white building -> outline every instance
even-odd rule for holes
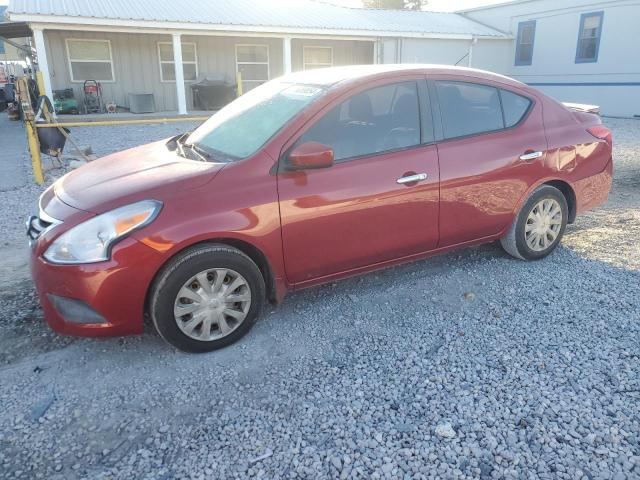
[[[563,101],[600,105],[604,115],[632,117],[640,115],[640,0],[613,0],[605,1],[583,0],[517,0],[510,3],[473,9],[462,12],[465,16],[506,33],[513,39],[509,41],[508,52],[495,52],[497,60],[492,69],[536,87],[553,97]],[[473,65],[483,68],[487,66],[483,58]]]
[[[73,88],[80,99],[84,80],[100,81],[105,100],[128,108],[129,94],[152,93],[158,110],[177,111],[182,114],[196,107],[191,86],[205,78],[223,77],[235,82],[236,74],[241,73],[245,91],[268,80],[292,71],[340,65],[367,64],[394,61],[380,50],[392,39],[399,38],[417,42],[434,53],[431,61],[450,63],[457,61],[459,44],[465,52],[473,38],[480,38],[488,43],[506,38],[503,33],[455,13],[354,9],[308,0],[291,0],[272,4],[261,0],[131,0],[127,2],[108,0],[65,2],[58,0],[11,0],[6,14],[10,22],[24,22],[32,32],[39,66],[43,74],[48,95],[59,89]],[[435,55],[449,42],[448,55]],[[0,34],[11,28],[10,24],[0,24]]]
[[[65,2],[57,0],[11,0],[6,15],[11,22],[23,22],[32,35],[49,95],[55,89],[74,88],[79,96],[84,80],[100,80],[106,100],[127,107],[129,94],[152,93],[158,110],[185,112],[195,107],[190,86],[206,77],[222,75],[233,80],[241,72],[247,89],[291,71],[337,65],[369,63],[435,63],[476,67],[505,74],[537,87],[559,100],[599,105],[604,115],[633,117],[640,114],[640,0],[522,0],[455,13],[352,9],[309,0],[292,0],[275,4],[257,0],[180,0],[179,7],[175,0],[130,0],[125,10],[123,2],[112,0]],[[0,24],[0,35],[12,26]]]

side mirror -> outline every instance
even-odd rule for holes
[[[287,165],[290,170],[295,170],[314,169],[332,167],[334,160],[334,154],[332,148],[317,142],[307,142],[296,147],[289,155]]]

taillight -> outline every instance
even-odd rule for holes
[[[612,132],[607,128],[601,125],[597,126],[591,127],[587,129],[587,132],[599,139],[605,140],[612,147]]]

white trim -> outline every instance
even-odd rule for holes
[[[87,26],[68,23],[64,24],[42,23],[31,23],[31,28],[38,28],[50,30],[57,30],[110,33],[126,33],[145,34],[166,35],[176,33],[183,35],[194,36],[233,37],[239,38],[272,39],[281,39],[291,35],[287,33],[272,31],[259,32],[245,31],[240,30],[236,31],[214,30],[197,30],[171,29],[169,32],[167,28],[153,28],[121,27],[105,25],[92,25],[91,30],[87,30]],[[329,40],[346,40],[368,42],[374,41],[377,37],[371,36],[337,35],[323,34],[310,34],[301,33],[295,34],[295,38],[306,39]],[[513,37],[499,37],[498,40],[504,40]]]
[[[42,74],[44,82],[45,93],[52,103],[53,105],[53,94],[49,69],[45,42],[43,32],[41,29],[33,29],[34,42],[36,48],[38,63],[38,67]],[[52,112],[54,116],[55,118],[55,112]]]
[[[292,41],[291,43],[292,38],[289,36],[283,38],[283,74],[288,74],[292,72]]]
[[[333,48],[332,46],[310,45],[304,45],[303,48],[303,57],[302,61],[303,65],[303,70],[307,70],[307,65],[312,66],[319,68],[332,67],[334,61]],[[330,63],[317,63],[307,62],[305,58],[307,49],[328,49],[330,52]]]
[[[87,80],[95,80],[101,83],[115,83],[116,81],[112,51],[111,44],[111,40],[107,39],[98,39],[76,38],[65,38],[65,42],[67,61],[71,83],[83,83]],[[98,42],[107,43],[109,50],[109,60],[85,60],[71,59],[69,44],[70,40],[72,42],[76,41],[87,42]],[[110,63],[112,80],[96,79],[98,78],[89,79],[76,80],[73,75],[72,62],[77,63]]]
[[[234,48],[235,52],[236,73],[239,73],[238,65],[267,65],[267,78],[264,82],[261,80],[249,80],[242,78],[243,84],[248,82],[252,83],[256,83],[260,82],[264,83],[271,79],[270,64],[270,50],[268,44],[235,44]],[[267,50],[267,62],[238,62],[238,47],[265,47]],[[242,91],[246,91],[244,87]]]
[[[173,46],[173,42],[163,41],[156,42],[160,72],[160,79],[161,83],[175,83],[175,80],[164,80],[163,75],[162,64],[174,64],[174,60],[162,60],[160,50],[160,45],[166,45]],[[185,82],[190,82],[197,81],[198,76],[199,74],[198,65],[197,42],[181,42],[181,46],[188,45],[193,45],[194,49],[195,59],[194,61],[182,61],[183,65],[186,64],[195,65],[196,78],[192,80],[185,80]]]
[[[10,21],[26,21],[33,24],[39,23],[50,24],[79,25],[84,32],[92,30],[87,26],[114,27],[127,27],[137,29],[156,29],[161,33],[167,34],[168,29],[175,30],[188,35],[195,31],[210,32],[241,32],[243,36],[247,36],[251,33],[267,33],[280,38],[289,34],[318,36],[326,38],[328,36],[356,37],[367,37],[362,40],[373,40],[376,36],[383,37],[395,37],[445,39],[471,39],[473,34],[456,34],[438,33],[391,31],[359,30],[292,27],[259,26],[243,25],[230,25],[198,23],[170,22],[139,20],[112,19],[88,17],[75,17],[58,15],[21,14],[9,13]],[[482,38],[502,40],[513,38],[496,30],[496,35],[474,35]],[[46,28],[64,28],[46,24]],[[204,35],[213,33],[200,33]]]
[[[178,105],[178,112],[181,116],[187,114],[186,101],[186,95],[183,68],[183,61],[181,35],[179,34],[172,34],[172,38],[174,62],[176,92]]]

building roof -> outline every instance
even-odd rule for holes
[[[191,0],[64,0],[10,0],[8,11],[11,20],[44,21],[62,23],[64,19],[98,19],[104,25],[125,21],[164,23],[181,23],[185,29],[192,29],[199,25],[209,25],[237,27],[246,27],[247,32],[256,27],[277,32],[289,29],[298,30],[342,31],[348,35],[400,35],[408,34],[412,36],[469,36],[503,38],[505,34],[456,13],[366,9],[349,8],[310,0],[284,0],[276,3],[263,0],[219,0],[213,1]]]
[[[29,37],[33,34],[27,22],[0,22],[0,37],[7,39],[22,38]]]
[[[4,22],[6,6],[0,6],[0,37],[7,39],[30,37],[32,33],[26,22]],[[0,40],[0,53],[5,53],[4,41]]]

